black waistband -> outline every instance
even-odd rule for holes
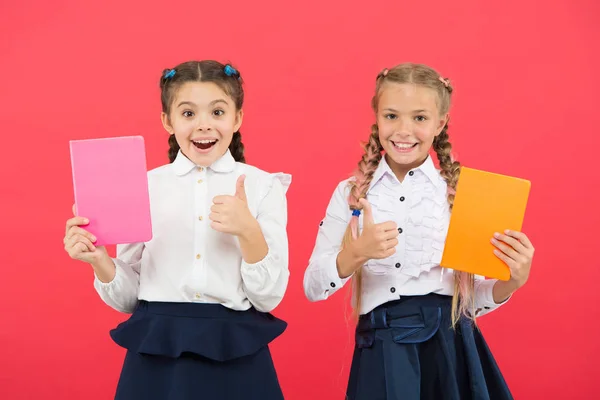
[[[410,328],[411,326],[418,327],[423,325],[423,309],[432,308],[450,308],[452,303],[452,297],[443,295],[433,294],[418,296],[403,296],[401,299],[388,302],[377,307],[370,312],[361,316],[358,323],[357,331],[365,331],[375,329],[384,329],[396,327]]]
[[[246,310],[234,310],[220,304],[181,302],[160,302],[140,300],[137,306],[137,311],[147,312],[153,314],[193,318],[216,318],[220,319],[237,318],[247,315],[256,314],[262,314],[253,308]]]

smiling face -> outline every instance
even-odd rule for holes
[[[209,166],[225,154],[231,142],[234,132],[238,131],[241,125],[243,117],[243,111],[237,109],[234,101],[217,84],[210,82],[191,81],[182,84],[176,91],[168,114],[163,112],[161,116],[164,127],[170,134],[174,134],[183,154],[197,165]]]
[[[352,216],[343,237],[343,246],[349,245],[359,233],[359,216],[364,207],[363,199],[369,200],[369,189],[384,152],[388,164],[400,182],[410,169],[417,167],[426,160],[431,149],[435,150],[441,170],[441,176],[446,182],[449,189],[455,190],[459,172],[459,163],[453,161],[451,155],[452,146],[449,141],[447,123],[453,88],[449,81],[427,65],[411,63],[404,63],[389,69],[385,69],[377,75],[375,93],[371,102],[377,121],[372,127],[370,136],[364,147],[364,152],[359,162],[354,179],[350,180],[350,193],[347,199]],[[453,304],[452,315],[454,320],[471,297],[471,286],[464,284],[471,281],[461,273],[455,275],[460,293],[460,301]],[[355,285],[352,291],[356,294],[353,302],[359,306],[355,310],[359,315],[363,289],[362,269],[358,268],[353,277]],[[454,195],[448,193],[448,204],[452,205]],[[457,310],[456,304],[460,304],[461,309]]]
[[[436,91],[428,87],[410,83],[401,83],[387,82],[381,88],[378,95],[376,115],[380,143],[386,153],[386,159],[392,170],[401,181],[408,171],[422,164],[427,158],[435,137],[440,134],[448,119],[447,113],[442,113],[438,106],[440,102]]]
[[[169,142],[169,161],[173,163],[180,152],[197,165],[210,166],[229,150],[236,162],[245,162],[244,149],[239,130],[242,123],[244,96],[243,81],[239,72],[229,64],[223,64],[214,60],[204,60],[200,61],[187,61],[178,65],[171,69],[164,69],[160,79],[162,113],[161,117],[164,128],[170,133]]]

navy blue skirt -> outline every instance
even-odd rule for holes
[[[116,343],[127,350],[116,392],[115,399],[122,400],[142,399],[146,400],[229,399],[251,399],[282,400],[283,396],[268,345],[286,329],[287,324],[268,313],[262,313],[252,309],[245,311],[234,311],[218,304],[152,302],[140,301],[133,315],[110,333]]]
[[[451,325],[451,297],[431,294],[424,296],[409,296],[381,305],[369,313],[360,317],[356,332],[356,342],[347,391],[347,400],[507,400],[513,398],[495,360],[480,331],[472,322],[465,318],[458,323],[454,330]]]

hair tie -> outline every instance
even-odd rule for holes
[[[224,72],[227,76],[231,76],[238,75],[238,74],[237,70],[228,64],[224,67]]]
[[[385,78],[390,70],[386,68],[384,68],[383,71],[380,72],[378,76],[377,74],[377,79],[381,78]]]
[[[352,216],[354,216],[359,217],[361,213],[362,212],[358,209],[356,209],[352,211]]]
[[[173,77],[174,76],[176,72],[175,69],[170,69],[172,70],[167,71],[164,76],[165,79],[169,79]]]
[[[439,79],[445,86],[447,89],[449,85],[449,81],[446,79],[444,79],[441,75],[439,78]]]

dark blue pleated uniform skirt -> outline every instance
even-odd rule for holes
[[[126,355],[116,391],[115,400],[185,400],[189,399],[216,400],[260,399],[269,400],[282,400],[283,396],[268,345],[286,329],[287,324],[271,315],[251,309],[247,311],[235,311],[216,304],[149,302],[141,301],[132,316],[111,332],[111,336],[117,344],[127,349]]]
[[[431,294],[424,296],[409,296],[381,305],[369,313],[360,317],[356,332],[356,345],[353,357],[347,393],[347,400],[505,400],[513,398],[496,362],[481,333],[468,319],[462,319],[453,331],[451,324],[451,297]]]

